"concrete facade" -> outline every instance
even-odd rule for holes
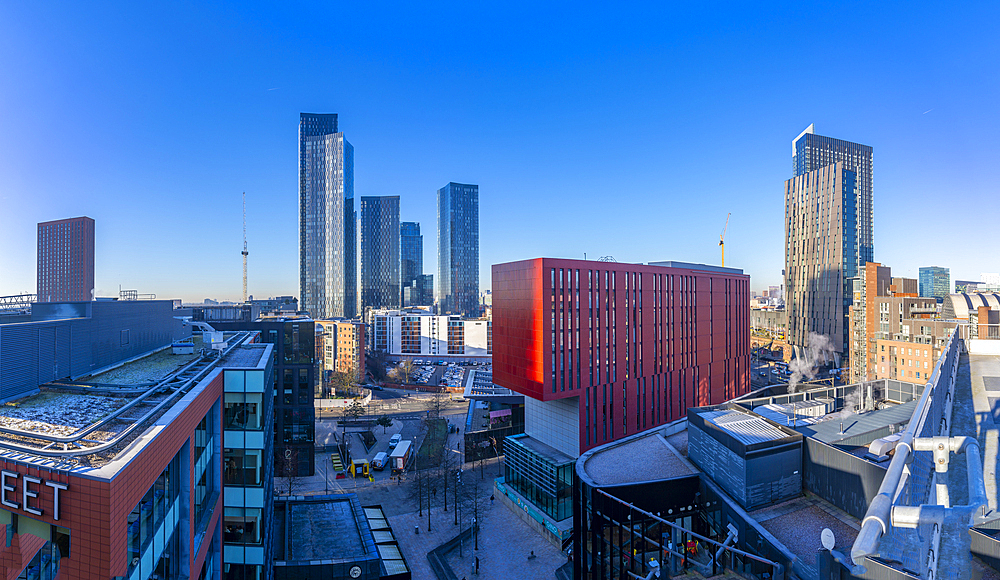
[[[525,423],[526,427],[525,432],[528,436],[545,442],[550,446],[572,457],[580,456],[579,425],[579,402],[578,397],[573,397],[548,401],[542,401],[525,396],[524,403]]]

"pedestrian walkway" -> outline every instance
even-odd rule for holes
[[[460,556],[457,549],[445,559],[459,578],[490,580],[550,580],[555,577],[555,571],[568,560],[561,552],[501,504],[486,505],[479,535],[479,551],[474,551],[472,541],[466,543]],[[437,580],[426,557],[430,551],[453,538],[459,533],[459,526],[454,525],[454,513],[450,511],[446,513],[438,509],[431,514],[431,531],[427,532],[427,513],[421,518],[414,512],[388,518],[397,536],[399,545],[411,568],[413,580]],[[478,576],[473,572],[477,554],[480,560],[480,572]],[[413,533],[416,525],[420,525],[420,534]],[[532,550],[536,557],[528,559]]]

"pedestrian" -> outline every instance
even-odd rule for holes
[[[495,494],[491,494],[490,498],[491,504],[492,505],[495,499]]]
[[[476,556],[475,561],[475,572],[478,576],[480,565],[480,561],[478,556]]]
[[[531,550],[529,555],[527,559],[530,560],[535,559],[536,557],[533,550]]]

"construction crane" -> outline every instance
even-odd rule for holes
[[[247,258],[248,254],[247,245],[246,222],[246,212],[245,191],[242,195],[243,209],[243,249],[242,253],[243,265],[243,283],[242,302],[247,303]]]
[[[727,214],[727,218],[725,226],[720,236],[720,240],[719,245],[721,249],[722,266],[725,267],[724,252],[724,239],[726,232],[728,228],[728,224],[731,214],[731,212]]]

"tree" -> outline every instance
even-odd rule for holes
[[[358,420],[359,417],[365,414],[365,409],[359,402],[355,401],[344,407],[343,412],[345,440],[348,433],[346,428]]]
[[[459,511],[457,515],[461,521],[461,527],[467,522],[472,525],[475,550],[478,550],[479,531],[487,513],[488,496],[491,492],[491,487],[480,480],[473,477],[466,477],[465,471],[459,471],[458,484],[456,488],[458,501],[457,507]]]
[[[295,492],[299,490],[301,481],[298,472],[298,449],[286,446],[283,452],[280,462],[280,473],[285,479],[285,486],[286,495],[290,496],[295,495]]]
[[[448,499],[449,485],[454,486],[455,478],[461,464],[459,451],[445,447],[437,472],[436,479],[440,482],[443,493],[443,508],[446,513],[448,510]]]
[[[382,426],[384,430],[384,435],[387,431],[387,428],[391,426],[393,422],[391,418],[385,415],[381,415],[375,422],[375,425]]]
[[[350,394],[354,381],[350,373],[344,372],[335,372],[330,373],[330,386],[337,395],[346,394]]]
[[[410,358],[404,358],[397,367],[400,371],[405,379],[401,382],[408,383],[411,377],[413,376],[414,366],[413,360]]]
[[[430,398],[425,400],[424,407],[427,418],[439,418],[448,405],[448,397],[444,392],[439,392],[433,394]]]
[[[422,517],[426,507],[428,520],[428,531],[431,531],[431,508],[436,499],[436,484],[434,472],[425,469],[421,470],[422,465],[418,463],[419,459],[419,453],[413,454],[413,463],[414,485],[411,486],[409,491],[411,499],[416,499],[418,503],[418,516]],[[425,439],[428,428],[426,421],[421,422],[420,431],[424,433]]]

